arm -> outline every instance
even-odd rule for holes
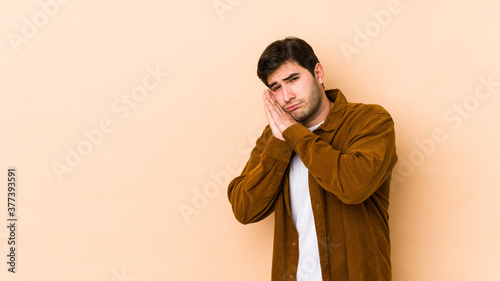
[[[389,114],[381,106],[374,106],[362,115],[357,117],[359,121],[350,128],[351,134],[348,138],[348,142],[342,151],[335,149],[328,143],[321,140],[319,136],[311,132],[303,126],[295,125],[288,127],[283,133],[283,137],[298,155],[322,188],[332,193],[344,203],[349,204],[358,204],[369,198],[386,179],[396,162],[394,124]]]
[[[228,197],[232,206],[233,212],[237,220],[244,224],[252,223],[262,220],[274,211],[274,202],[282,188],[285,172],[288,166],[292,152],[292,150],[287,143],[274,137],[269,126],[267,126],[262,135],[257,141],[255,147],[252,151],[249,159],[240,176],[233,179],[228,188]]]
[[[274,203],[278,195],[282,188],[286,170],[290,161],[293,151],[290,146],[286,143],[278,130],[269,110],[272,106],[271,102],[268,98],[269,93],[267,89],[263,95],[264,106],[266,117],[270,125],[265,128],[263,133],[256,143],[255,147],[252,151],[249,159],[240,176],[236,178],[229,184],[228,191],[228,196],[235,216],[238,221],[244,224],[252,223],[262,220],[274,211]],[[286,117],[286,124],[290,125],[296,123],[291,116],[282,116]]]

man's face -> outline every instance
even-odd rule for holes
[[[295,62],[288,61],[269,76],[267,81],[272,92],[278,104],[298,122],[306,124],[320,114],[320,108],[323,102],[323,91],[317,79],[306,69]]]

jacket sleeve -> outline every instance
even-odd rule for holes
[[[286,141],[299,156],[312,175],[323,189],[332,193],[345,204],[359,204],[369,198],[388,177],[397,160],[395,149],[395,140],[394,123],[389,114],[380,106],[372,105],[371,110],[357,116],[348,131],[346,142],[341,151],[333,148],[332,145],[320,139],[320,137],[301,125],[297,124],[288,128],[283,132],[283,136]]]
[[[250,157],[243,170],[241,175],[232,180],[228,187],[228,197],[231,204],[233,212],[237,220],[244,224],[252,223],[262,220],[274,211],[274,203],[278,195],[282,188],[285,173],[293,151],[287,143],[278,139],[273,136],[268,125],[252,150]]]

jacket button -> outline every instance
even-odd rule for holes
[[[293,279],[294,277],[294,275],[292,274],[290,274],[290,279]]]
[[[296,242],[292,242],[292,246],[296,246],[298,244]]]

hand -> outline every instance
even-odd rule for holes
[[[270,90],[266,89],[263,94],[264,106],[267,119],[274,136],[280,140],[284,141],[282,134],[282,132],[292,125],[299,124],[288,112],[284,111],[280,105],[276,101]]]

